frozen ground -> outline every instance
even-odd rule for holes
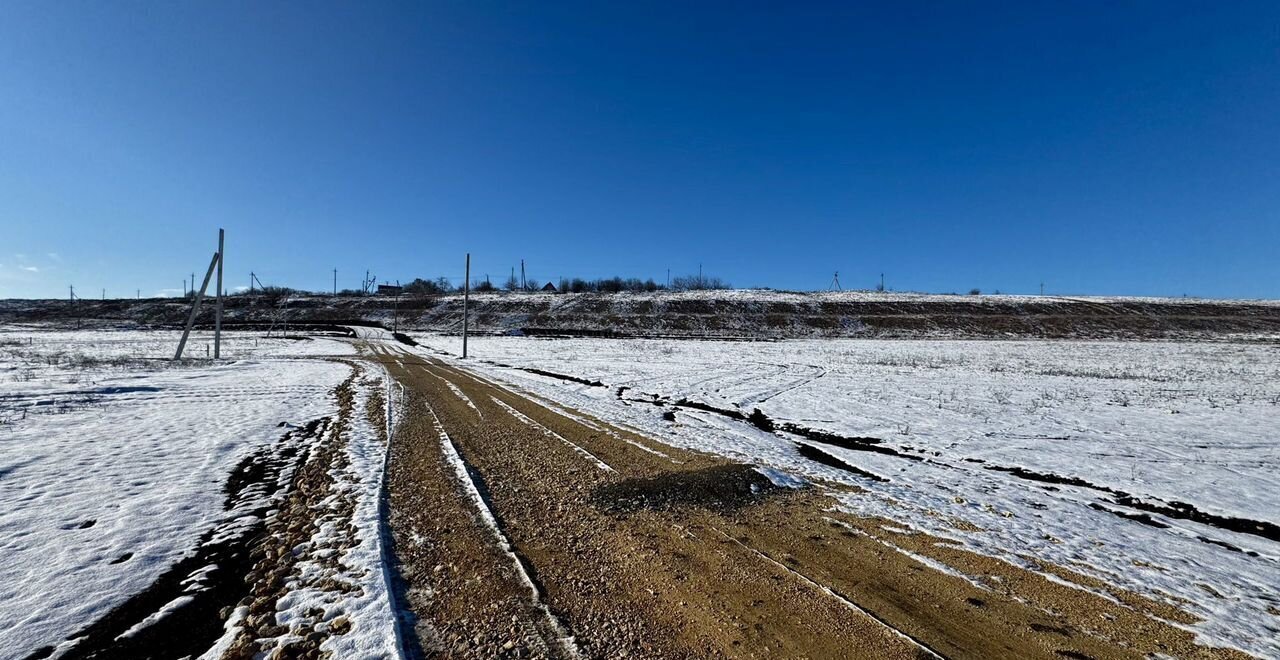
[[[817,480],[857,485],[866,491],[841,496],[841,506],[861,514],[882,516],[1026,567],[1048,562],[1179,606],[1204,620],[1192,627],[1206,643],[1235,647],[1265,657],[1280,657],[1280,423],[1280,346],[1272,342],[1208,343],[1145,342],[807,340],[767,343],[636,340],[544,340],[488,337],[471,339],[469,366],[563,404],[641,429],[672,444],[711,451]],[[420,352],[461,352],[456,337],[427,337]],[[757,408],[778,431],[770,432],[743,419]],[[594,385],[532,373],[528,368],[600,382]]]
[[[300,341],[231,335],[222,345],[226,361],[215,366],[198,360],[176,365],[166,361],[177,342],[177,332],[55,331],[9,326],[0,328],[0,554],[0,647],[20,658],[46,645],[55,645],[147,587],[170,566],[191,553],[202,533],[217,526],[221,536],[244,524],[224,508],[224,483],[242,458],[279,440],[282,424],[299,425],[336,412],[332,389],[351,373],[348,365],[311,358],[352,353],[350,344],[323,339]],[[356,517],[365,528],[377,520],[373,510],[383,445],[370,445],[371,431],[358,426],[349,447],[355,469],[375,471],[371,479],[348,478],[348,489],[359,496]],[[375,530],[362,530],[352,561],[370,564],[381,583]],[[385,611],[385,593],[373,592],[356,605],[363,612]],[[199,334],[189,345],[190,355],[202,357],[210,338]]]

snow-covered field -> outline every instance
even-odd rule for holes
[[[45,645],[56,645],[151,584],[163,571],[191,552],[203,533],[219,525],[219,534],[230,533],[245,521],[229,520],[223,504],[228,475],[246,455],[280,440],[282,423],[297,425],[336,413],[332,390],[352,371],[346,364],[309,358],[353,353],[349,343],[327,340],[290,341],[230,333],[223,345],[224,362],[168,363],[179,333],[160,331],[59,331],[9,326],[0,328],[0,555],[0,648],[20,658]],[[372,486],[351,485],[365,490],[356,515],[369,523],[382,453],[369,454],[366,430],[359,430],[352,442],[356,468],[373,471]],[[358,550],[381,582],[377,544],[364,540]],[[212,338],[197,334],[189,344],[188,355],[202,357]]]
[[[1273,342],[1143,342],[804,340],[759,343],[649,340],[542,340],[508,337],[472,338],[467,366],[569,406],[678,445],[756,463],[778,481],[792,477],[860,486],[837,497],[847,511],[886,518],[1032,569],[1043,560],[1173,604],[1204,619],[1191,627],[1209,644],[1232,646],[1263,657],[1280,657],[1280,345]],[[282,422],[296,425],[337,413],[332,390],[350,374],[350,367],[319,358],[352,354],[350,343],[323,339],[291,341],[234,334],[222,346],[226,362],[168,363],[177,332],[62,331],[0,326],[0,583],[0,647],[21,656],[75,633],[153,582],[214,528],[233,533],[239,523],[224,502],[227,476],[243,458],[280,440]],[[393,656],[395,634],[381,564],[377,501],[384,446],[377,429],[356,415],[325,511],[350,510],[357,532],[348,540],[341,519],[325,512],[315,534],[301,548],[298,578],[278,606],[277,621],[315,626],[346,618],[351,631],[325,641],[323,648],[347,656]],[[367,369],[354,398],[359,410],[382,385],[382,374]],[[458,338],[431,336],[418,351],[459,353]],[[536,374],[527,368],[601,381],[592,385]],[[342,603],[324,585],[358,583]],[[190,343],[190,355],[202,357],[210,338],[201,334]],[[804,457],[797,442],[822,451],[822,461]],[[336,547],[344,560],[328,561]]]
[[[1230,646],[1266,657],[1280,657],[1280,346],[1273,342],[1207,343],[1145,342],[803,340],[768,343],[638,340],[543,340],[509,337],[472,338],[468,366],[561,403],[631,426],[677,445],[706,450],[817,480],[858,485],[866,492],[839,496],[849,511],[882,516],[1032,569],[1032,557],[1177,605],[1204,619],[1192,627],[1206,643]],[[670,404],[682,399],[748,415],[758,408],[778,427],[791,423],[795,433],[769,432],[725,414]],[[836,466],[804,458],[789,439],[811,442],[813,429],[847,439],[810,443],[835,459]],[[432,336],[418,351],[460,353],[459,338]],[[587,385],[523,371],[529,368],[601,381],[604,386]]]

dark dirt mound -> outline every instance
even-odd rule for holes
[[[684,507],[695,507],[727,512],[749,506],[775,493],[779,489],[751,465],[722,465],[697,470],[665,473],[657,477],[628,479],[596,489],[593,499],[597,506],[610,513],[629,513],[645,509],[666,510]]]

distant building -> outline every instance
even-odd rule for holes
[[[380,284],[377,288],[377,295],[399,295],[402,293],[403,287],[398,285]]]
[[[557,290],[553,283],[548,282],[542,287],[542,291],[547,292],[555,293]]]

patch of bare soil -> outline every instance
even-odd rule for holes
[[[999,657],[1232,657],[1233,652],[1196,646],[1193,634],[1166,622],[1191,620],[1181,611],[1052,566],[1058,578],[1111,595],[1114,600],[1045,579],[1044,575],[969,552],[932,536],[903,533],[890,521],[837,514],[824,486],[796,490],[776,488],[749,466],[668,446],[573,411],[561,411],[440,362],[391,350],[378,358],[406,388],[410,406],[391,446],[391,524],[424,650],[452,657],[555,656],[573,648],[587,657]],[[542,621],[542,606],[575,637],[567,648]],[[466,463],[463,479],[444,457],[452,446]],[[927,560],[946,564],[957,573],[938,571]]]

